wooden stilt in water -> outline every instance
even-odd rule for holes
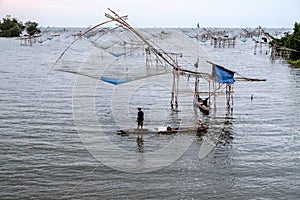
[[[213,93],[214,99],[214,109],[216,109],[216,81],[214,81],[213,84],[213,92],[214,94]]]
[[[233,112],[234,99],[233,96],[233,87],[234,85],[232,83],[232,88],[231,101],[231,112]]]
[[[178,73],[174,68],[173,73],[173,80],[172,87],[171,102],[171,108],[174,109],[174,104],[175,102],[175,107],[177,110],[178,106],[178,102],[179,86],[179,75]]]
[[[233,110],[233,84],[226,84],[226,101],[228,112],[232,112]]]
[[[208,97],[209,105],[211,104],[210,96],[211,98],[211,89],[210,91],[211,87],[211,81],[209,79],[208,83],[209,81],[209,96],[208,94],[209,99]]]
[[[172,87],[171,100],[170,104],[171,102],[171,108],[174,109],[174,104],[173,104],[175,97],[175,71],[173,68],[173,78]]]
[[[176,73],[176,82],[177,80],[176,88],[175,103],[176,110],[178,107],[178,103],[179,89],[179,75],[180,74]]]

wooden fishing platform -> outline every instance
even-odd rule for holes
[[[82,36],[107,23],[113,22],[117,22],[119,26],[136,36],[137,41],[133,42],[125,42],[125,39],[121,44],[122,48],[128,48],[129,44],[129,52],[138,47],[142,47],[146,59],[145,61],[146,67],[153,66],[160,66],[165,68],[163,73],[172,72],[173,77],[172,84],[171,99],[170,103],[173,111],[178,111],[179,93],[182,93],[179,88],[179,77],[184,76],[189,81],[191,78],[195,85],[194,90],[194,105],[198,106],[201,111],[208,113],[211,105],[216,108],[217,103],[216,96],[224,91],[225,91],[228,110],[233,111],[233,96],[234,92],[233,88],[236,80],[243,81],[265,81],[265,79],[248,78],[240,75],[238,73],[213,62],[207,61],[211,65],[212,73],[198,71],[199,58],[197,45],[197,60],[194,64],[195,69],[186,68],[185,64],[180,63],[180,58],[184,56],[182,52],[169,52],[160,47],[137,30],[132,27],[127,21],[128,15],[121,16],[109,8],[110,13],[105,13],[106,21],[98,24],[90,28],[79,35]],[[225,31],[221,31],[217,32],[209,33],[211,40],[211,44],[217,47],[234,47],[235,45],[236,36],[231,36]],[[163,131],[143,129],[129,129],[119,130],[118,133],[122,135],[131,134],[136,134],[140,135],[157,133],[168,134],[187,131],[191,131],[190,127],[189,128],[173,129],[170,131]],[[137,80],[137,78],[118,78],[101,76],[101,80],[115,85]],[[76,38],[64,51],[50,70],[51,72],[56,63],[61,59],[63,55],[79,38]],[[165,39],[170,37],[170,33],[160,32],[160,40]],[[115,57],[125,56],[128,51],[126,49],[124,53],[113,55],[111,51],[109,53]],[[208,99],[205,108],[202,102],[197,99]],[[200,92],[199,86],[203,87],[209,92]],[[262,29],[260,29],[260,33],[262,33]],[[205,81],[204,85],[201,81]],[[196,129],[192,129],[193,132]],[[234,77],[236,75],[239,77]]]
[[[225,37],[211,37],[211,45],[214,45],[215,49],[217,47],[221,48],[221,47],[225,48],[224,47],[228,46],[228,48],[232,46],[234,49],[235,45],[236,37],[227,37],[223,36]]]

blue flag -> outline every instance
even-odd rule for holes
[[[235,72],[232,71],[223,67],[216,65],[214,65],[213,70],[213,75],[215,78],[216,82],[221,83],[231,83],[235,82],[234,75]]]
[[[199,21],[197,24],[198,30],[200,28]]]

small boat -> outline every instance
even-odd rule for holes
[[[204,126],[198,127],[198,130],[196,131],[201,132],[207,130],[209,127],[206,125],[202,125]]]
[[[122,130],[117,130],[117,134],[119,135],[126,136],[130,134],[142,135],[145,134],[153,134],[158,132],[154,130],[144,129],[120,129]]]
[[[198,127],[188,127],[182,128],[180,127],[176,128],[166,127],[158,128],[157,130],[141,129],[129,129],[119,130],[118,129],[117,134],[124,136],[126,136],[130,134],[142,135],[145,134],[173,134],[183,132],[181,133],[194,132],[201,132],[207,130],[209,127],[205,125]]]
[[[182,132],[184,133],[189,132],[195,132],[193,131],[199,132],[204,131],[209,128],[208,127],[208,126],[205,125],[201,127],[195,127],[179,128],[173,128],[165,130],[158,130],[158,132],[156,133],[161,134],[170,134]]]
[[[199,97],[197,98],[196,96],[194,99],[194,104],[199,107],[200,110],[205,114],[209,114],[209,107],[207,103],[208,98],[204,99],[203,99]]]

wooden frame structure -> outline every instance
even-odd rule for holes
[[[20,40],[20,45],[23,46],[31,46],[39,40],[41,39],[41,35],[39,34],[35,34],[37,35],[28,35],[22,36],[18,39]]]
[[[152,58],[154,58],[156,65],[159,65],[167,67],[171,67],[173,74],[171,98],[170,104],[172,109],[178,108],[179,94],[179,76],[193,77],[195,79],[194,100],[199,97],[204,92],[199,92],[199,83],[200,79],[207,81],[209,90],[206,94],[208,94],[208,100],[209,106],[211,103],[211,96],[215,97],[214,98],[214,108],[216,108],[216,95],[226,89],[226,102],[229,110],[233,111],[233,97],[234,81],[228,82],[223,82],[217,81],[216,76],[214,73],[214,67],[217,66],[222,69],[231,73],[237,73],[219,65],[211,62],[207,60],[208,63],[212,64],[212,74],[189,70],[179,66],[178,60],[178,56],[182,58],[182,53],[169,53],[165,51],[152,41],[146,39],[142,34],[132,27],[126,22],[127,16],[120,16],[109,8],[108,9],[112,14],[105,13],[105,15],[109,20],[101,23],[89,29],[81,34],[82,36],[93,30],[98,27],[107,23],[116,22],[122,27],[129,31],[133,34],[140,39],[144,46],[146,46],[145,50],[146,58],[146,66],[152,65]],[[57,62],[61,59],[64,54],[75,42],[82,37],[78,37],[67,47],[56,61],[52,67],[49,72],[50,73]],[[243,77],[240,77],[235,80],[252,81],[265,81],[265,79],[255,79]],[[137,44],[130,44],[134,46],[137,45],[141,45],[141,43]],[[196,64],[198,65],[199,57]],[[226,38],[230,41],[232,39]],[[211,83],[212,85],[212,92],[211,89]],[[124,47],[130,43],[124,45]]]
[[[262,45],[266,45],[270,46],[271,50],[270,49],[271,53],[270,56],[271,60],[280,59],[289,59],[291,52],[297,52],[296,50],[281,46],[275,44],[275,38],[267,32],[265,32],[259,25],[258,30],[258,40],[256,40],[252,39],[255,41],[254,52],[255,55],[256,53],[256,49],[258,46],[259,44],[259,53],[262,53]],[[272,42],[270,42],[268,44],[268,40]],[[267,55],[267,52],[266,53]]]
[[[126,22],[126,18],[121,17],[109,8],[107,9],[115,16],[105,13],[105,16],[112,21],[116,21],[122,26],[130,31],[138,37],[143,42],[147,45],[146,52],[146,64],[152,63],[151,55],[154,54],[156,64],[160,63],[166,66],[171,66],[173,70],[173,78],[171,98],[170,104],[173,110],[175,104],[176,110],[178,107],[179,85],[179,76],[186,76],[195,78],[195,91],[194,98],[200,95],[198,88],[200,79],[207,81],[209,85],[208,97],[209,105],[211,102],[211,96],[214,96],[214,106],[216,109],[216,95],[221,91],[226,90],[226,102],[229,110],[233,111],[233,96],[234,82],[217,82],[215,74],[204,73],[185,69],[179,66],[177,58],[178,56],[182,56],[182,54],[174,53],[168,53],[162,49],[157,45],[145,39],[143,35],[133,28]],[[236,37],[230,38],[224,36],[223,43],[224,44],[228,41],[228,46],[232,45],[234,48]],[[250,81],[265,81],[265,79],[258,79],[248,78],[241,76],[237,78],[237,80]],[[212,65],[212,70],[214,66],[216,66],[232,73],[237,73],[226,68],[209,61],[206,61]],[[211,82],[213,85],[213,92],[210,91],[211,87]]]
[[[114,21],[118,22],[119,24],[127,29],[137,36],[140,39],[148,46],[146,51],[146,55],[149,56],[152,53],[154,54],[156,58],[156,62],[165,63],[173,68],[173,79],[172,88],[171,99],[170,103],[172,108],[174,108],[174,104],[175,104],[175,108],[178,108],[179,83],[179,75],[187,75],[200,76],[204,75],[204,73],[196,72],[190,70],[184,69],[178,65],[178,62],[175,55],[175,58],[169,53],[160,48],[155,44],[150,42],[151,41],[146,40],[144,36],[132,27],[122,18],[116,13],[110,9],[108,7],[108,9],[114,16],[110,14],[105,13],[105,16],[111,20]],[[148,62],[150,61],[149,57],[148,58]]]
[[[213,37],[215,36],[211,37],[211,45],[214,45],[215,49],[217,47],[221,48],[222,46],[223,48],[227,46],[228,48],[232,46],[234,49],[235,45],[236,37],[224,37],[226,36],[220,37]]]

